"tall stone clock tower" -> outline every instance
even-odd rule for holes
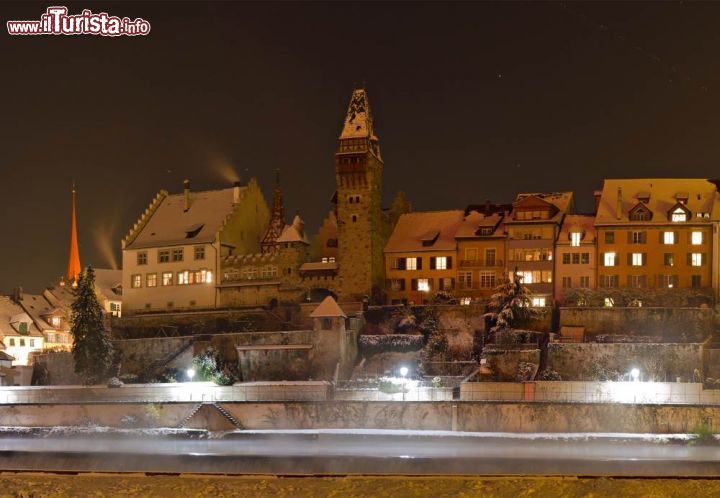
[[[373,120],[365,88],[356,88],[353,92],[338,143],[335,162],[337,189],[336,200],[338,231],[338,253],[340,298],[345,301],[361,299],[365,296],[370,296],[374,286],[383,289],[383,235],[381,202],[383,163],[378,138],[374,131]]]

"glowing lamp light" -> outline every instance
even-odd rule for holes
[[[402,377],[406,377],[406,376],[408,373],[408,368],[406,367],[401,367],[400,369],[400,373]]]
[[[189,380],[192,381],[196,373],[194,369],[192,368],[188,369],[187,368],[186,374]]]
[[[632,379],[637,382],[639,380],[640,372],[638,368],[632,368],[630,372]]]

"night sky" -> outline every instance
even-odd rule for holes
[[[720,177],[720,4],[702,3],[566,4],[414,3],[99,3],[67,4],[73,14],[83,9],[149,20],[153,29],[148,37],[8,36],[4,26],[7,19],[37,20],[50,3],[2,4],[0,155],[3,235],[0,247],[0,291],[7,292],[17,285],[36,292],[66,271],[71,181],[77,181],[81,262],[107,268],[120,261],[120,240],[161,187],[178,193],[187,177],[195,190],[229,186],[236,176],[257,177],[270,203],[274,169],[280,167],[288,217],[299,210],[313,232],[327,212],[334,187],[333,153],[354,82],[366,82],[385,161],[384,194],[387,205],[397,190],[405,190],[416,210],[459,208],[488,199],[508,203],[518,191],[575,190],[579,211],[592,209],[592,193],[606,177]]]

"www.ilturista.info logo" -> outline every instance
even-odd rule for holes
[[[61,6],[47,7],[46,13],[42,15],[39,21],[7,21],[7,27],[9,35],[79,35],[84,34],[106,36],[136,36],[149,34],[151,27],[149,22],[141,18],[131,19],[126,17],[122,18],[109,15],[105,12],[94,14],[89,9],[84,9],[81,14],[69,15],[67,7]]]

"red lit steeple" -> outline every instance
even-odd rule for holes
[[[76,193],[74,184],[73,182],[72,195],[71,231],[69,258],[66,279],[71,283],[76,282],[81,272],[77,233],[76,212]]]

